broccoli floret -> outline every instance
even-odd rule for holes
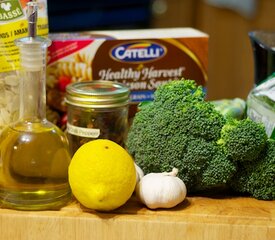
[[[202,185],[204,186],[208,186],[212,188],[215,187],[222,187],[226,185],[229,180],[233,177],[237,170],[236,165],[235,163],[231,161],[228,157],[219,147],[214,147],[215,154],[213,154],[213,158],[209,162],[206,169],[204,171],[202,177]]]
[[[207,140],[219,140],[220,136],[221,127],[222,128],[226,121],[224,117],[216,110],[211,103],[203,101],[204,102],[198,102],[184,106],[183,107],[182,111],[185,113],[184,120],[185,127],[188,133],[196,137],[201,137]]]
[[[218,140],[218,144],[219,144],[223,147],[225,152],[235,161],[252,161],[256,159],[264,148],[267,140],[267,135],[264,126],[260,124],[255,122],[248,118],[242,120],[230,119],[227,122],[223,127],[221,133],[221,139]]]
[[[234,163],[228,159],[226,154],[218,147],[214,141],[208,141],[202,138],[198,138],[194,139],[189,139],[188,145],[186,151],[183,156],[181,163],[178,167],[181,179],[186,182],[190,192],[194,192],[212,189],[226,186],[226,183],[229,181],[236,171],[236,168]]]
[[[183,80],[179,81],[172,81],[166,84],[160,85],[157,90],[154,94],[154,103],[159,103],[163,105],[162,107],[165,108],[170,108],[177,111],[182,109],[183,106],[187,104],[200,102],[204,101],[205,95],[201,86],[197,86],[194,82],[195,81],[186,80]]]
[[[214,154],[212,142],[208,142],[201,138],[192,138],[190,137],[188,141],[188,145],[186,147],[182,156],[176,167],[180,170],[178,176],[186,183],[187,187],[190,191],[190,192],[202,189],[201,183],[202,175],[208,164],[209,160]],[[185,136],[187,140],[189,137]]]
[[[126,144],[127,149],[134,158],[137,164],[142,168],[145,173],[153,172],[168,171],[173,167],[179,168],[179,172],[178,176],[183,179],[190,192],[197,189],[209,188],[216,185],[225,184],[233,174],[235,170],[231,162],[222,155],[222,151],[215,151],[218,147],[216,143],[220,136],[221,129],[225,123],[225,118],[215,109],[213,104],[204,101],[204,94],[201,87],[197,87],[194,81],[190,80],[176,80],[162,85],[155,91],[155,99],[152,103],[142,106],[139,112],[137,112],[129,132]],[[212,180],[208,184],[207,179]]]
[[[159,87],[155,93],[155,98],[154,102],[155,106],[161,105],[161,111],[168,111],[167,115],[171,113],[174,118],[173,123],[177,118],[181,121],[181,125],[184,125],[185,132],[194,136],[203,138],[211,140],[218,139],[220,135],[220,129],[225,123],[225,119],[215,108],[212,103],[204,101],[205,95],[201,86],[197,86],[194,81],[188,80],[183,80],[181,81],[173,81],[167,84],[164,84]],[[163,117],[166,113],[162,114],[162,118]]]
[[[274,181],[275,177],[275,140],[269,139],[265,148],[255,161],[251,162],[239,162],[238,170],[233,179],[229,182],[231,186],[235,191],[243,193],[249,193],[254,197],[258,199],[267,200],[275,200],[275,185]]]
[[[128,150],[133,156],[140,167],[147,173],[151,172],[168,171],[172,167],[176,167],[169,163],[176,163],[181,158],[186,146],[186,133],[177,127],[181,124],[178,122],[176,123],[173,115],[167,113],[167,117],[163,118],[164,111],[160,111],[161,107],[161,104],[148,104],[143,106],[141,110],[136,115],[131,128],[128,134],[127,145]],[[175,146],[172,149],[171,146]]]

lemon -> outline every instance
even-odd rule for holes
[[[126,150],[116,143],[112,141],[104,139],[98,139],[86,143],[79,148],[74,155],[69,166],[69,181],[73,194],[80,203],[86,207],[94,210],[107,211],[115,209],[123,205],[131,196],[134,190],[136,182],[136,172],[133,159]]]

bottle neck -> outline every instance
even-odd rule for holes
[[[20,46],[21,62],[21,66],[20,93],[20,113],[19,117],[20,121],[29,122],[37,122],[42,121],[46,119],[46,60],[46,55],[47,45],[43,45],[38,42],[33,42],[35,43],[23,44]]]
[[[38,69],[34,70],[22,69],[20,85],[20,113],[19,117],[20,121],[37,122],[41,121],[46,119],[46,100],[45,77],[45,68],[41,67],[38,71]]]

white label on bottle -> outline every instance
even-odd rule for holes
[[[84,137],[91,138],[98,138],[100,134],[100,129],[88,128],[79,127],[71,125],[72,124],[67,123],[67,132],[73,135]]]

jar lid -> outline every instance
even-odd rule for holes
[[[122,84],[117,82],[102,80],[93,80],[95,81],[77,82],[69,84],[66,88],[66,95],[65,99],[66,103],[76,106],[84,107],[101,108],[108,108],[126,106],[129,102],[129,96],[130,92],[129,88]]]

